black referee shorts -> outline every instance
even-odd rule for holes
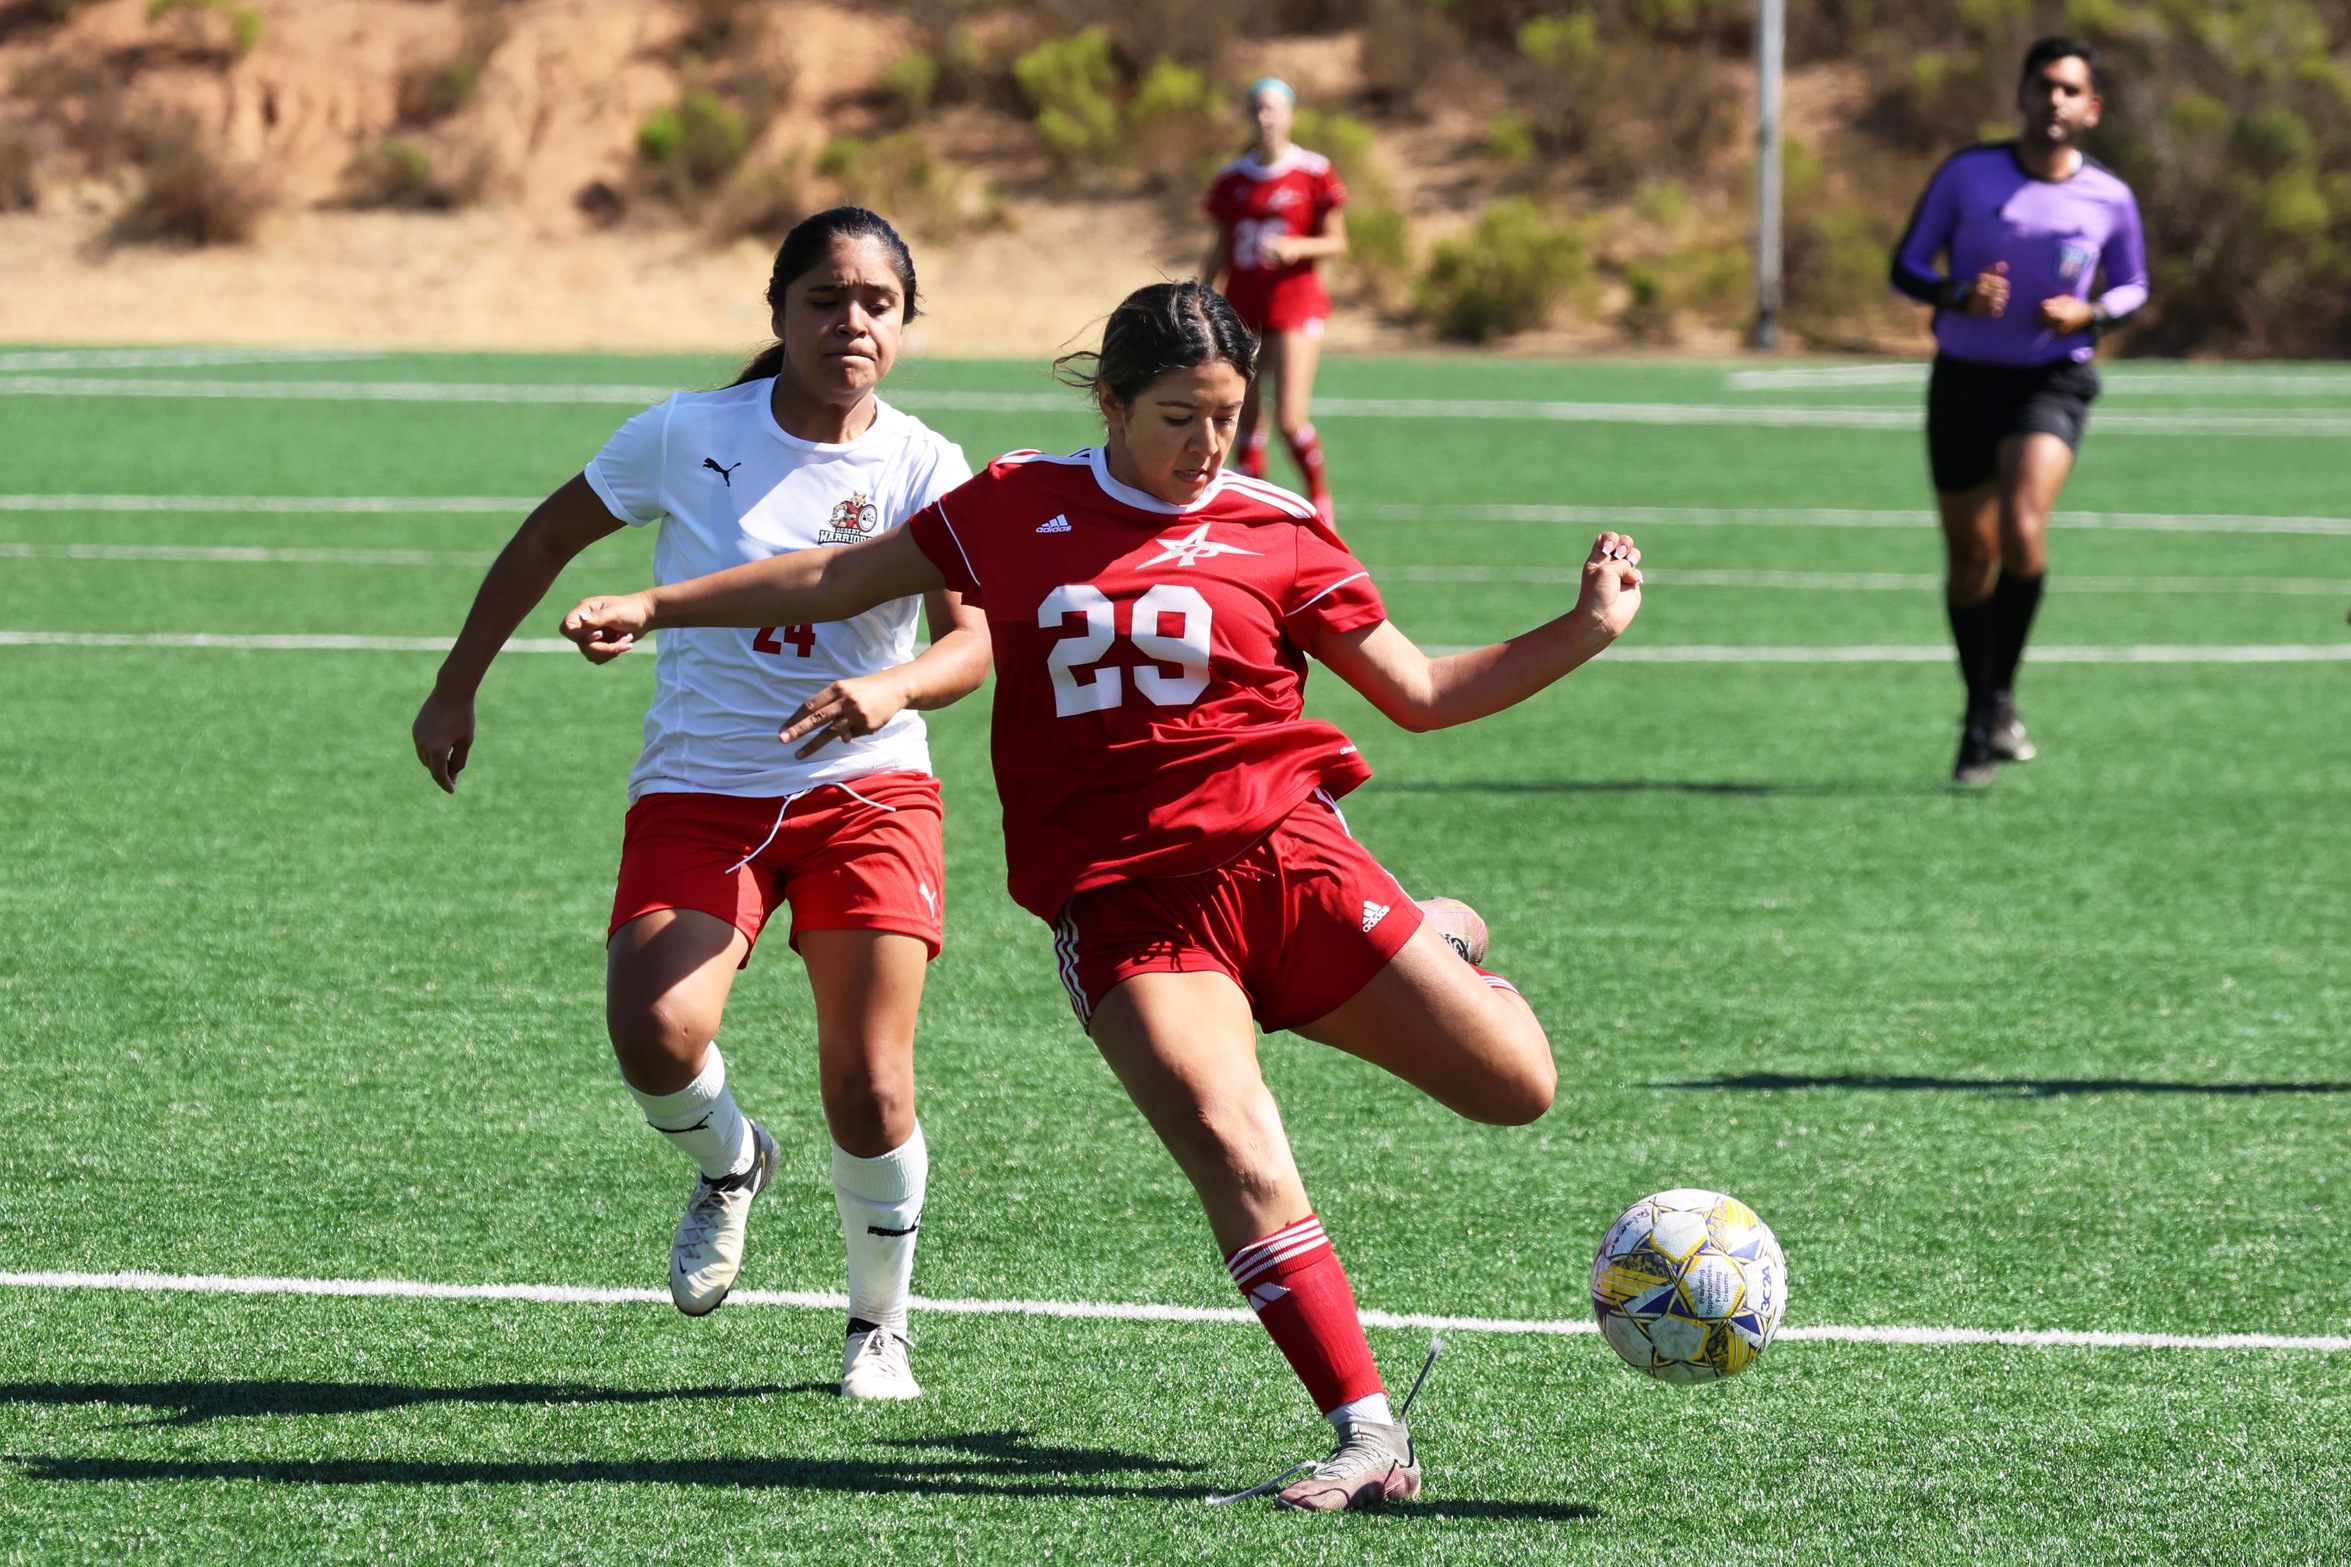
[[[2090,403],[2100,394],[2101,380],[2092,363],[2063,360],[2036,366],[1996,365],[1938,355],[1933,362],[1928,392],[1927,441],[1933,484],[1939,492],[1972,489],[1995,475],[1999,443],[2011,436],[2029,433],[2052,433],[2078,453],[2087,426]]]

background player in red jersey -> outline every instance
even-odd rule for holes
[[[1085,376],[1108,428],[1104,447],[1065,457],[1012,453],[884,539],[831,552],[801,552],[682,584],[581,602],[563,625],[593,661],[619,656],[646,628],[830,619],[896,595],[953,586],[986,612],[998,665],[993,744],[1013,896],[1053,926],[1061,976],[1096,1046],[1195,1187],[1234,1280],[1339,1435],[1333,1454],[1281,1493],[1287,1505],[1330,1511],[1416,1494],[1420,1475],[1411,1437],[1391,1411],[1344,1272],[1315,1216],[1258,1064],[1252,1025],[1293,1030],[1379,1065],[1469,1118],[1498,1125],[1532,1122],[1550,1107],[1557,1076],[1545,1031],[1509,983],[1476,967],[1480,946],[1433,920],[1347,832],[1335,799],[1370,775],[1343,733],[1302,713],[1309,653],[1413,731],[1456,725],[1522,702],[1609,646],[1640,607],[1639,551],[1612,532],[1594,543],[1572,611],[1503,644],[1432,660],[1390,623],[1366,572],[1300,497],[1224,469],[1254,364],[1255,342],[1222,298],[1196,282],[1140,289],[1114,312]],[[781,731],[786,741],[827,720],[815,703]]]
[[[1346,253],[1346,190],[1328,158],[1295,146],[1290,139],[1296,97],[1286,82],[1268,76],[1251,86],[1248,101],[1257,136],[1253,147],[1219,171],[1203,205],[1220,229],[1203,277],[1221,289],[1242,321],[1262,341],[1262,369],[1274,382],[1276,422],[1306,482],[1309,497],[1326,522],[1335,518],[1322,452],[1310,411],[1321,340],[1331,308],[1316,263]],[[1253,377],[1239,419],[1236,468],[1247,477],[1264,477],[1268,443],[1261,419],[1260,381]]]
[[[929,1160],[915,1108],[913,1043],[926,966],[941,942],[942,810],[918,710],[946,705],[979,685],[988,667],[984,622],[947,593],[928,595],[933,645],[915,654],[916,597],[894,595],[851,620],[681,632],[662,639],[642,755],[634,771],[608,946],[607,1022],[623,1077],[648,1122],[702,1172],[672,1239],[669,1284],[679,1310],[699,1317],[722,1304],[740,1270],[750,1207],[778,1169],[778,1141],[738,1108],[715,1037],[735,977],[771,915],[786,902],[814,997],[820,1078],[851,1296],[841,1392],[855,1398],[915,1398],[904,1320]],[[778,340],[724,390],[680,393],[627,422],[588,467],[534,511],[493,566],[413,730],[419,760],[451,792],[474,738],[474,694],[500,647],[575,555],[625,526],[655,526],[655,578],[676,582],[758,558],[887,532],[970,475],[961,450],[876,395],[918,302],[913,258],[888,222],[866,209],[836,208],[801,221],[779,247],[767,295]],[[776,723],[814,699],[827,707],[827,728],[795,753],[774,744]]]

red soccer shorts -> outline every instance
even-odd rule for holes
[[[1186,876],[1130,879],[1082,892],[1071,899],[1056,926],[1056,952],[1061,976],[1082,1026],[1113,987],[1141,973],[1223,972],[1243,989],[1262,1028],[1272,1031],[1312,1022],[1353,997],[1395,956],[1424,919],[1421,910],[1371,854],[1349,835],[1335,802],[1320,790],[1245,852],[1217,869]]]
[[[942,941],[943,814],[938,781],[927,773],[895,772],[864,776],[786,797],[740,797],[698,793],[655,793],[642,796],[627,813],[618,885],[608,935],[647,912],[688,908],[730,922],[754,945],[779,903],[790,902],[794,950],[801,932],[812,930],[877,930],[916,936],[935,959]]]
[[[1238,273],[1228,279],[1228,299],[1245,325],[1261,336],[1273,332],[1300,331],[1319,338],[1332,306],[1317,272],[1309,270],[1287,276],[1257,271]]]

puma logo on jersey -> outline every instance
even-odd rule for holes
[[[1190,533],[1174,538],[1163,537],[1154,541],[1162,547],[1162,554],[1140,564],[1145,567],[1172,562],[1188,568],[1202,559],[1229,554],[1254,556],[1260,553],[1206,539],[1209,523],[1203,521]]]
[[[1370,901],[1363,903],[1361,930],[1367,933],[1373,930],[1391,911],[1391,906]]]
[[[740,461],[730,466],[721,466],[715,458],[706,457],[702,466],[719,474],[731,490],[731,472],[744,464]]]
[[[1072,526],[1065,515],[1057,515],[1050,520],[1038,526],[1034,531],[1038,534],[1072,533]]]
[[[918,879],[917,891],[934,917],[937,915],[938,910],[936,898],[932,889],[928,886],[927,881]]]

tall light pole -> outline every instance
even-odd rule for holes
[[[1782,297],[1782,122],[1785,30],[1785,0],[1759,0],[1754,49],[1758,88],[1755,260],[1756,315],[1749,341],[1752,348],[1767,349],[1776,346]]]

